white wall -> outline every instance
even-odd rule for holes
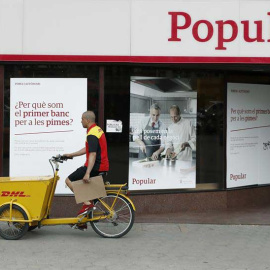
[[[113,1],[57,0],[48,0],[44,1],[38,0],[25,0],[24,9],[24,42],[23,53],[28,54],[58,54],[67,55],[71,54],[80,55],[130,55],[130,9],[128,1]]]
[[[141,0],[0,0],[0,54],[35,55],[52,55],[135,56],[177,56],[184,57],[188,56],[223,57],[270,57],[270,31],[270,16],[266,13],[270,11],[270,1],[215,1],[211,0],[205,1],[200,0],[188,1],[177,0],[171,1]],[[233,42],[224,42],[227,50],[216,50],[218,35],[218,29],[217,20],[234,20],[238,26],[238,35]],[[191,18],[191,26],[178,32],[182,42],[169,42],[171,31],[171,17],[168,12],[187,12]],[[213,37],[208,42],[199,42],[194,39],[192,32],[193,24],[199,20],[208,20],[213,26]],[[254,21],[262,20],[264,42],[254,42],[248,43],[243,40],[243,25],[239,22],[243,20],[250,20],[250,37],[254,36],[256,32]],[[202,24],[198,29],[200,37],[206,37],[208,28]],[[233,29],[227,25],[224,29],[224,38],[230,38]],[[184,20],[180,15],[178,24],[183,26]]]
[[[22,54],[23,50],[23,0],[0,0],[0,35],[1,39],[0,46],[0,54]]]

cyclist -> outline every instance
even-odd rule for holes
[[[84,165],[80,167],[75,171],[67,177],[65,181],[67,185],[71,190],[73,192],[72,182],[82,179],[85,183],[90,183],[90,177],[101,175],[106,175],[109,169],[109,164],[107,150],[107,143],[106,139],[105,134],[101,128],[96,125],[95,120],[95,115],[93,111],[87,111],[82,114],[81,121],[83,127],[87,129],[87,133],[86,138],[85,147],[74,153],[65,154],[63,155],[69,157],[73,157],[80,156],[86,154],[86,161]],[[81,209],[78,213],[78,216],[85,214],[94,206],[92,201],[84,202],[84,203]],[[77,228],[83,230],[87,229],[87,224],[83,224]]]

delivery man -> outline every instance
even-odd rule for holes
[[[109,168],[109,164],[107,150],[107,144],[105,134],[101,128],[96,125],[95,120],[95,115],[93,111],[87,111],[82,114],[81,122],[83,127],[87,129],[86,141],[85,142],[85,147],[76,152],[68,154],[63,155],[69,157],[73,157],[80,156],[86,154],[86,160],[85,164],[68,176],[65,181],[67,185],[73,193],[72,181],[82,180],[86,183],[90,183],[90,177],[107,174]],[[82,215],[87,213],[94,206],[92,201],[84,202],[84,203],[81,209],[78,213],[78,215]],[[79,229],[83,230],[87,229],[87,224],[82,224]]]

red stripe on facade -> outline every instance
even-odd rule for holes
[[[95,55],[97,56],[89,55],[0,55],[0,61],[15,62],[21,61],[26,62],[90,62],[123,63],[237,63],[260,64],[266,64],[270,63],[270,57],[208,57],[186,56],[115,56]]]

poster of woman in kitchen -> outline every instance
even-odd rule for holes
[[[145,77],[132,77],[130,85],[130,123],[129,146],[129,190],[136,190],[194,188],[196,185],[196,132],[197,92],[192,90],[187,83],[175,78]]]

